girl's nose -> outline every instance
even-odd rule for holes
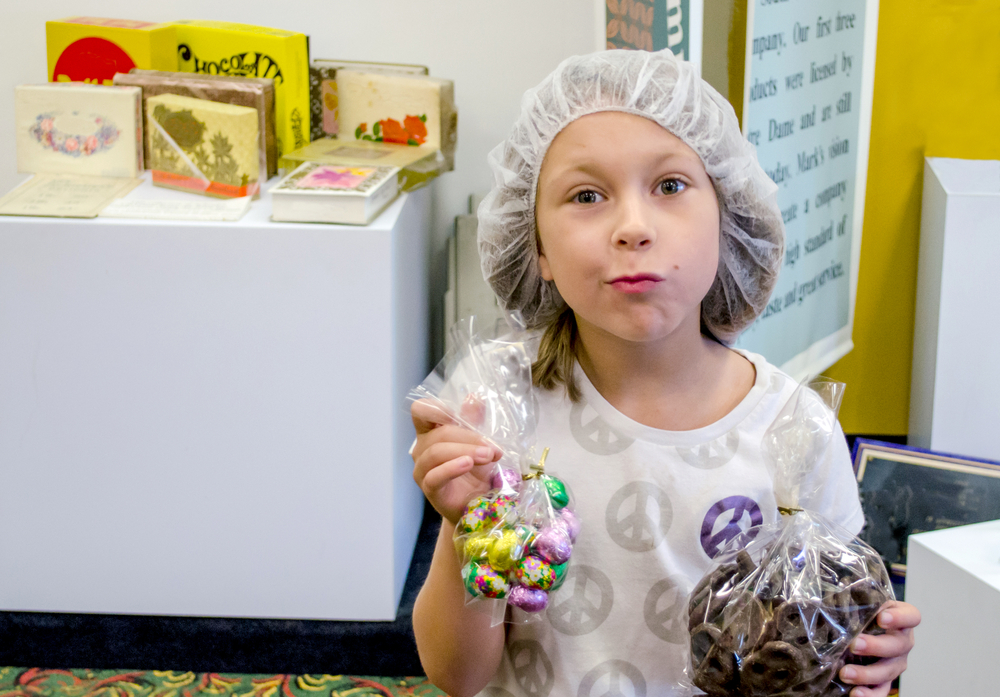
[[[613,245],[617,248],[632,250],[638,250],[652,246],[656,238],[656,232],[650,214],[643,202],[638,200],[622,200],[612,239]]]

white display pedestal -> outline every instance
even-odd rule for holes
[[[1000,461],[1000,440],[996,438],[997,418],[1000,413],[1000,364],[996,359],[1000,336],[1000,323],[996,322],[1000,282],[997,262],[1000,257],[1000,161],[984,161],[929,158],[925,160],[908,442],[923,448]]]
[[[394,619],[424,508],[407,453],[413,434],[404,395],[424,378],[428,360],[429,188],[401,197],[367,227],[272,223],[267,193],[242,220],[233,224],[0,217],[0,470],[5,502],[0,508],[0,610],[368,620]]]
[[[913,535],[909,537],[907,554],[906,601],[920,609],[922,621],[916,632],[916,643],[908,659],[908,670],[901,676],[900,694],[904,697],[978,696],[997,695],[996,658],[1000,642],[996,620],[1000,617],[1000,520]]]

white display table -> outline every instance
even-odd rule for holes
[[[424,507],[407,452],[413,435],[404,395],[425,375],[428,359],[429,194],[426,189],[403,196],[367,227],[271,223],[266,192],[239,223],[207,223],[0,217],[0,470],[5,502],[0,511],[0,610],[368,620],[394,619]]]
[[[997,621],[1000,616],[1000,520],[913,535],[909,537],[907,556],[906,599],[920,610],[923,620],[916,630],[916,644],[908,659],[908,670],[901,676],[900,694],[906,697],[981,696],[998,694],[996,671],[996,657],[1000,642]]]
[[[1000,287],[997,261],[1000,257],[1000,161],[925,158],[909,424],[909,443],[923,448],[992,460],[1000,460],[1000,441],[996,436],[997,418],[1000,413],[1000,363],[995,359],[1000,338],[997,303]]]

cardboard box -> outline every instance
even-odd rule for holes
[[[179,69],[183,72],[187,72],[273,79],[275,87],[275,105],[276,135],[278,156],[307,144],[310,139],[310,108],[308,39],[305,34],[249,25],[215,21],[184,20],[175,23]]]
[[[71,174],[97,176],[135,178],[142,170],[142,123],[141,90],[136,87],[118,87],[75,83],[24,85],[15,88],[15,115],[17,164],[19,173]]]
[[[247,78],[174,72],[135,70],[127,74],[118,73],[115,77],[114,84],[137,86],[142,89],[144,114],[146,99],[161,94],[174,94],[241,106],[255,108],[258,112],[259,147],[261,160],[260,171],[266,172],[268,177],[277,173],[278,162],[275,138],[274,107],[274,83],[270,78]],[[149,160],[149,134],[147,130],[144,146],[144,159]]]
[[[48,63],[48,79],[52,82],[82,82],[111,85],[115,72],[128,72],[134,68],[177,71],[177,44],[175,30],[172,25],[138,21],[88,17],[74,17],[60,20],[46,22],[46,36]]]
[[[171,94],[163,94],[147,99],[147,121],[150,134],[150,163],[154,184],[219,197],[253,196],[259,193],[258,113],[255,109]]]
[[[343,69],[337,71],[337,85],[339,101],[339,140],[353,139],[427,146],[440,149],[445,158],[447,171],[452,170],[457,137],[457,112],[454,100],[454,86],[452,81],[428,76],[369,72]]]
[[[310,63],[310,85],[312,140],[328,137],[336,137],[339,131],[338,120],[338,91],[336,81],[336,72],[340,69],[353,69],[367,72],[394,73],[410,75],[429,75],[429,69],[425,66],[413,64],[383,63],[341,60],[317,59]]]

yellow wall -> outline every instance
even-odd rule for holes
[[[905,435],[908,429],[909,396],[924,155],[974,159],[1000,159],[1000,0],[880,0],[868,181],[852,352],[826,372],[848,384],[840,416],[845,432],[858,434]],[[738,115],[742,109],[747,0],[706,0],[705,47],[705,75],[733,103]],[[968,328],[974,341],[975,327]]]
[[[854,332],[855,349],[826,373],[848,384],[840,416],[845,432],[854,433],[906,435],[907,430],[924,155],[974,159],[1000,159],[1000,2],[996,0],[881,0],[880,6],[869,167]],[[970,340],[975,340],[975,327],[969,327]]]

